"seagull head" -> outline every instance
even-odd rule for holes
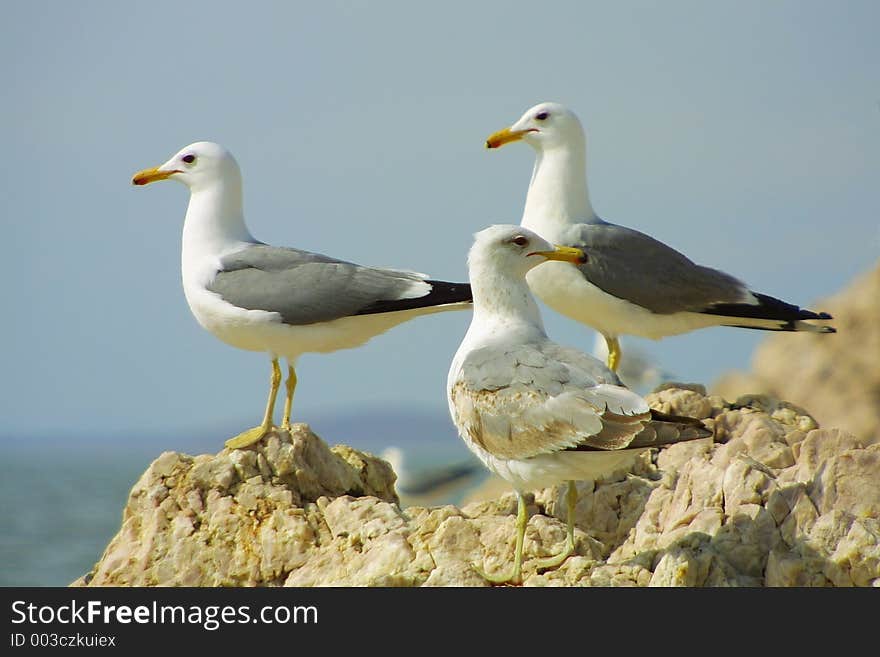
[[[498,148],[508,143],[522,140],[537,150],[545,150],[574,143],[579,139],[582,143],[585,139],[582,126],[577,116],[569,109],[561,104],[553,102],[543,102],[529,109],[512,125],[490,135],[486,141],[486,147],[491,149]]]
[[[162,165],[137,172],[132,179],[133,185],[144,185],[161,180],[169,179],[176,180],[184,184],[193,192],[213,185],[219,182],[233,182],[240,181],[241,175],[238,164],[230,152],[220,145],[212,142],[201,141],[191,144],[180,150]]]
[[[538,265],[550,260],[581,264],[587,261],[587,255],[580,249],[554,245],[532,231],[521,226],[509,225],[493,225],[475,234],[475,239],[468,256],[470,266],[489,267],[498,272],[524,277],[528,271]]]

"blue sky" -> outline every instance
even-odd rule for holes
[[[0,384],[3,440],[51,436],[143,437],[215,432],[219,441],[260,420],[269,372],[266,356],[229,348],[199,327],[189,313],[180,284],[180,236],[188,192],[173,182],[133,189],[129,176],[138,169],[159,164],[185,144],[204,138],[222,143],[235,153],[245,176],[245,211],[252,233],[263,241],[306,248],[366,264],[416,269],[446,280],[466,280],[465,256],[473,233],[491,223],[518,223],[534,157],[525,144],[487,152],[482,141],[540,100],[562,101],[578,113],[587,128],[590,190],[594,206],[603,218],[648,232],[700,262],[738,275],[758,290],[809,307],[873,265],[880,253],[880,39],[880,4],[873,2],[525,2],[175,3],[8,2],[0,29],[0,65],[5,92],[0,108],[4,149],[0,190],[7,233],[1,331],[5,376]],[[303,420],[361,409],[445,409],[445,372],[471,317],[466,312],[427,317],[401,326],[356,350],[301,357],[294,419]],[[731,368],[747,368],[759,332],[720,328],[639,344],[681,379],[709,383]],[[590,350],[593,332],[545,309],[547,330],[556,341]]]

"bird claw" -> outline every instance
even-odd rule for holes
[[[490,575],[479,566],[473,563],[472,562],[471,567],[479,576],[492,584],[506,584],[518,586],[522,584],[522,576],[521,569],[512,568],[509,574],[505,575]]]
[[[574,552],[574,546],[571,542],[567,542],[566,547],[562,552],[554,556],[542,559],[537,559],[534,561],[536,568],[539,573],[545,571],[557,568],[563,564]]]
[[[258,442],[273,431],[274,427],[265,427],[261,425],[243,432],[225,442],[225,446],[230,449],[241,449],[252,445]]]

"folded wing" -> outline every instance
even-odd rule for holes
[[[278,313],[286,324],[303,325],[329,321],[348,316],[408,310],[471,301],[470,285],[430,280],[419,274],[404,271],[366,267],[306,251],[255,244],[222,259],[222,268],[207,288],[237,307]]]
[[[651,419],[651,412],[644,399],[627,389],[613,383],[600,382],[576,363],[557,359],[559,347],[550,343],[544,347],[521,345],[509,348],[487,347],[470,352],[450,393],[456,423],[474,443],[502,458],[521,459],[566,450],[583,448],[609,450],[626,448]]]

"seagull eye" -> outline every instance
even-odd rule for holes
[[[543,111],[537,114],[536,114],[534,118],[539,121],[543,121],[547,119],[549,116],[549,112]]]
[[[182,161],[188,164],[191,164],[195,162],[196,158],[197,157],[193,154],[187,154],[182,157]]]
[[[518,246],[523,247],[528,245],[529,241],[525,236],[519,235],[512,239],[512,242]]]

